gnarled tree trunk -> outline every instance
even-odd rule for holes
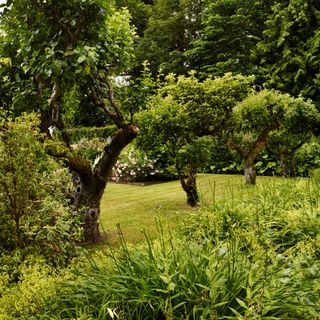
[[[280,155],[280,175],[286,177],[289,175],[289,167],[288,152],[287,148],[281,152]]]
[[[245,160],[244,169],[245,180],[245,184],[253,185],[256,184],[256,177],[257,175],[255,167],[255,159],[254,159],[250,157]]]
[[[247,146],[242,146],[241,143],[235,143],[231,142],[228,146],[232,149],[236,150],[241,156],[244,161],[244,166],[245,184],[249,184],[252,185],[256,184],[256,177],[257,175],[255,167],[255,162],[261,152],[266,146],[268,134],[273,130],[277,128],[279,124],[275,123],[265,127],[257,137]]]
[[[100,204],[105,188],[110,177],[114,166],[121,152],[137,135],[139,131],[138,126],[131,124],[123,124],[113,137],[111,141],[104,148],[102,156],[93,169],[89,162],[76,156],[73,151],[66,147],[61,146],[55,150],[54,144],[52,149],[48,148],[48,152],[52,155],[63,160],[70,170],[75,175],[73,180],[76,190],[73,203],[74,209],[82,215],[84,232],[83,241],[86,243],[94,243],[99,242],[102,238],[99,229]]]
[[[198,206],[197,205],[199,201],[199,196],[197,191],[196,178],[196,167],[192,165],[189,165],[187,179],[185,176],[182,171],[176,163],[176,167],[180,181],[181,185],[187,196],[187,205],[188,205],[192,207]]]
[[[99,228],[100,204],[104,188],[103,185],[99,186],[99,184],[96,180],[93,175],[88,176],[80,175],[76,172],[74,172],[74,182],[76,189],[75,195],[75,199],[73,205],[76,210],[82,217],[83,226],[84,230],[83,237],[83,241],[87,243],[95,243],[99,242],[102,238]]]
[[[94,243],[99,242],[102,238],[99,229],[100,205],[101,199],[108,181],[111,175],[113,166],[114,166],[123,148],[129,144],[138,134],[138,127],[132,124],[129,124],[120,128],[112,139],[110,143],[105,146],[103,154],[93,170],[89,166],[81,167],[79,162],[78,167],[75,162],[71,169],[75,173],[76,189],[76,193],[74,205],[78,212],[83,215],[84,237],[84,242],[89,243]]]

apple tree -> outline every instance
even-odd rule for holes
[[[37,111],[41,116],[41,129],[53,142],[47,147],[50,154],[62,160],[74,175],[76,183],[76,188],[73,206],[82,215],[84,223],[84,242],[98,242],[101,238],[99,227],[100,201],[113,167],[122,149],[134,139],[138,133],[138,128],[123,111],[113,89],[113,80],[124,71],[133,58],[134,31],[130,24],[130,19],[127,10],[116,10],[112,1],[88,0],[67,0],[63,1],[45,0],[7,0],[3,7],[0,24],[1,33],[0,38],[0,105],[16,117],[23,112]],[[102,155],[93,168],[89,162],[75,153],[68,132],[68,114],[71,106],[73,113],[77,113],[85,100],[87,108],[94,107],[100,109],[117,128],[116,132],[110,137],[106,137]]]

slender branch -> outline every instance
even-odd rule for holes
[[[50,111],[51,109],[51,114],[52,120],[54,123],[58,121],[60,116],[60,107],[59,100],[61,97],[61,91],[60,84],[57,82],[55,82],[52,91],[52,93],[48,100],[48,106]]]
[[[106,82],[108,89],[108,94],[109,100],[120,122],[122,122],[124,121],[123,116],[118,106],[114,97],[112,82],[112,81],[109,76],[107,76],[106,81]]]
[[[115,105],[116,107],[116,112],[113,111],[109,109],[104,101],[105,95],[105,93],[101,89],[93,87],[91,87],[91,97],[92,99],[99,108],[103,110],[108,117],[115,123],[118,128],[124,128],[125,126],[124,118],[123,117],[120,110],[117,106],[115,101],[113,97],[113,92],[110,98],[108,93],[108,98],[114,110]],[[110,100],[113,99],[113,102]]]

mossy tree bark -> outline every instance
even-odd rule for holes
[[[134,125],[130,124],[118,130],[117,132],[109,144],[105,146],[103,154],[101,158],[94,168],[92,170],[88,162],[82,161],[74,161],[73,163],[69,161],[69,167],[75,174],[75,180],[76,190],[74,206],[83,216],[84,228],[84,241],[94,243],[99,242],[102,238],[99,229],[100,205],[101,199],[108,181],[111,175],[113,166],[114,166],[123,148],[131,142],[135,138],[138,133],[138,128]]]
[[[191,164],[188,166],[188,170],[187,175],[183,172],[177,163],[176,164],[176,168],[179,177],[180,183],[187,196],[187,205],[194,207],[199,203],[199,197],[197,189],[196,178],[196,168],[195,166]]]
[[[276,129],[278,127],[278,123],[273,125],[270,125],[264,128],[259,135],[248,144],[244,146],[240,143],[231,142],[229,145],[230,148],[236,150],[241,156],[244,162],[244,166],[245,184],[252,185],[256,184],[256,180],[257,172],[256,174],[255,164],[256,160],[261,152],[265,148],[267,141],[268,135],[271,131]]]

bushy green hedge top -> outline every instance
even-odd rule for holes
[[[72,143],[76,143],[85,138],[87,139],[98,138],[107,138],[112,135],[114,134],[117,129],[118,128],[114,125],[107,125],[109,126],[99,127],[79,127],[73,128],[68,130],[71,140]]]

